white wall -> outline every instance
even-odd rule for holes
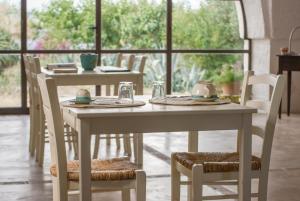
[[[279,54],[280,48],[288,46],[288,40],[290,32],[294,26],[300,25],[300,0],[243,0],[245,8],[248,28],[248,35],[253,41],[253,48],[252,68],[258,73],[277,73],[278,69],[278,60],[275,54]],[[292,111],[296,112],[300,112],[300,72],[293,72],[292,91]],[[295,35],[295,39],[293,43],[293,50],[294,50],[300,53],[300,30]],[[259,97],[260,96],[267,96],[269,89],[267,88],[260,88],[255,90]],[[285,97],[283,109],[285,109]]]

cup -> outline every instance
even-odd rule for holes
[[[124,101],[128,102],[127,101],[133,104],[134,102],[133,87],[133,83],[131,82],[120,82],[119,86],[118,97],[119,101]]]
[[[154,99],[157,98],[165,98],[166,96],[165,89],[165,85],[163,81],[155,81],[153,84],[152,98]]]
[[[97,54],[81,54],[80,57],[82,68],[86,71],[93,71],[97,64],[98,56]]]

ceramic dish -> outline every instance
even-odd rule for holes
[[[79,101],[75,99],[69,100],[71,102],[77,104],[89,104],[94,101],[97,100],[92,98],[89,102],[85,101]]]

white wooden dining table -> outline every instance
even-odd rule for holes
[[[92,71],[83,71],[82,69],[78,69],[78,72],[74,73],[75,72],[69,73],[54,73],[53,71],[43,68],[41,73],[44,73],[46,77],[50,77],[56,80],[56,86],[65,86],[86,85],[93,85],[97,86],[106,85],[113,85],[118,86],[119,83],[125,81],[129,82],[133,82],[133,83],[136,88],[136,95],[143,95],[143,73],[138,71],[122,72],[102,72],[98,66]]]
[[[139,135],[155,133],[156,132],[167,132],[172,136],[172,132],[191,131],[224,130],[240,130],[241,132],[239,180],[239,201],[251,201],[251,167],[252,135],[251,131],[252,121],[252,114],[258,112],[254,109],[236,104],[231,104],[208,106],[177,106],[155,105],[148,102],[148,97],[138,95],[137,99],[147,102],[144,106],[128,108],[84,109],[65,107],[62,108],[64,121],[78,132],[80,171],[80,201],[91,201],[91,155],[90,151],[91,145],[91,135],[100,131],[104,133],[139,133]],[[142,143],[137,143],[138,147],[137,156],[138,163],[142,164]],[[194,143],[198,144],[198,141],[191,139]]]

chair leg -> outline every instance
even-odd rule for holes
[[[146,201],[146,176],[145,172],[141,170],[137,170],[136,173],[136,201]]]
[[[130,158],[132,154],[131,147],[130,138],[130,134],[124,134],[123,136],[124,150],[125,154],[127,154]]]
[[[100,135],[101,134],[95,136],[95,143],[94,148],[93,159],[97,159],[99,153],[100,139]]]
[[[198,147],[199,135],[198,131],[189,131],[188,136],[188,152],[198,152]],[[192,194],[192,190],[190,185],[187,186],[187,191],[188,199],[186,200],[190,201],[192,200],[191,196]]]
[[[174,156],[174,154],[172,154],[171,159],[171,201],[180,201],[180,173],[177,171],[176,166],[176,162]]]
[[[122,192],[122,201],[130,201],[130,189],[123,189]]]
[[[71,129],[71,130],[73,138],[73,143],[74,155],[74,159],[77,160],[78,160],[78,136],[76,131],[72,128]]]
[[[29,151],[31,156],[33,156],[35,152],[36,147],[35,146],[35,138],[34,127],[35,123],[34,123],[32,111],[31,110],[33,109],[30,109],[30,118],[29,127],[30,125],[29,132]]]
[[[192,201],[202,201],[203,185],[203,166],[201,165],[194,165],[192,169],[192,196],[191,194]]]
[[[68,194],[67,190],[68,191],[66,186],[63,187],[65,188],[59,188],[59,180],[55,177],[52,178],[53,192],[53,201],[68,201]]]
[[[118,151],[121,147],[120,142],[120,134],[115,134],[116,140],[116,144]]]
[[[69,150],[72,150],[71,135],[70,126],[69,125],[65,125],[66,136]]]
[[[133,150],[134,154],[133,152],[134,156],[134,160],[136,164],[137,162],[138,153],[136,152],[138,152],[137,147],[138,149],[137,143],[139,143],[138,140],[138,134],[134,133],[133,136]]]
[[[45,141],[45,129],[46,129],[45,125],[45,121],[43,118],[40,123],[39,130],[38,140],[37,147],[38,145],[37,154],[37,159],[39,166],[41,166],[42,168],[44,161],[44,157]]]
[[[53,178],[52,180],[53,194],[53,201],[59,201],[59,197],[58,184],[57,178]]]
[[[237,135],[237,152],[241,151],[240,150],[241,136],[242,135],[240,130],[238,130]]]
[[[110,134],[106,134],[106,143],[107,145],[111,145],[111,135]]]
[[[264,174],[261,174],[263,175],[259,178],[259,182],[258,193],[259,191],[258,201],[267,201],[267,197],[268,183],[268,173]]]

